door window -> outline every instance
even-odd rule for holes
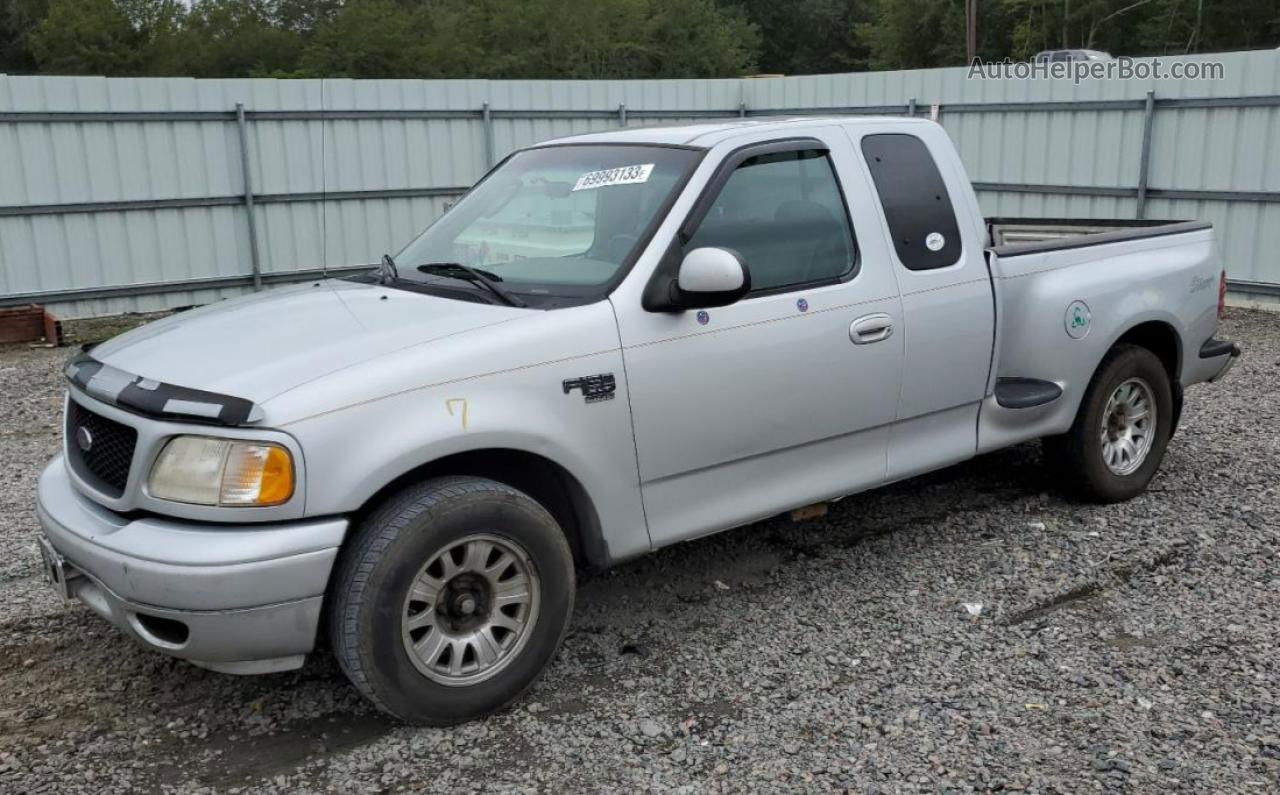
[[[770,291],[795,286],[837,281],[852,273],[856,262],[856,244],[841,190],[827,152],[819,150],[793,150],[757,155],[741,162],[726,183],[684,250],[712,246],[736,250],[750,270],[753,292]]]

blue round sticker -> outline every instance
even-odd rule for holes
[[[696,316],[698,323],[705,325],[709,323],[709,313],[705,311],[699,311]]]
[[[797,307],[800,312],[807,312],[809,305],[806,299],[802,298],[799,298],[796,303]]]

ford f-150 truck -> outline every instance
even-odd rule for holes
[[[577,566],[606,566],[651,550],[948,466],[979,454],[1037,438],[1075,495],[1107,503],[1139,495],[1153,477],[1177,425],[1185,387],[1222,377],[1240,350],[1215,336],[1225,282],[1209,223],[986,219],[945,131],[926,120],[858,118],[744,122],[615,131],[553,141],[512,153],[405,249],[365,275],[269,291],[168,317],[69,358],[64,450],[40,475],[41,552],[51,581],[146,646],[220,672],[261,673],[298,668],[323,635],[354,686],[380,708],[411,723],[446,724],[486,714],[517,699],[552,660],[571,620]]]

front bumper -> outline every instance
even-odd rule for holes
[[[60,455],[45,468],[39,480],[37,513],[48,543],[65,561],[65,590],[145,646],[208,668],[231,673],[260,673],[298,668],[313,648],[326,585],[348,524],[345,519],[250,525],[215,525],[148,517],[134,520],[110,511],[85,498],[72,485]]]

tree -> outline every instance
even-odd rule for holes
[[[872,69],[905,69],[963,65],[965,61],[965,28],[963,0],[880,0],[873,20],[856,26],[856,35],[870,53],[869,64]]]
[[[301,74],[311,76],[371,77],[376,78],[445,76],[451,64],[458,64],[458,42],[438,42],[443,47],[437,51],[432,45],[437,43],[431,29],[434,24],[425,5],[415,7],[392,0],[349,0],[340,9],[317,25],[311,42],[301,56]],[[437,9],[448,14],[452,9]]]
[[[759,39],[755,28],[736,11],[719,7],[711,0],[433,0],[423,3],[388,0],[349,0],[337,12],[319,24],[301,60],[301,74],[362,77],[594,78],[648,76],[729,76],[754,68],[754,55]]]
[[[37,71],[37,64],[30,50],[30,33],[48,13],[48,0],[0,0],[0,73],[18,74]]]
[[[272,0],[272,17],[275,23],[283,29],[302,34],[309,33],[322,21],[334,15],[344,4],[339,0]]]
[[[146,36],[134,27],[125,11],[112,0],[52,0],[46,16],[33,30],[30,37],[30,49],[42,72],[51,73],[115,75],[142,74],[148,61]]]
[[[1280,0],[1161,0],[651,0],[0,0],[0,71],[120,75],[478,78],[581,78],[726,77],[759,72],[799,74],[962,65],[965,61],[965,4],[978,2],[977,53],[985,59],[1028,58],[1038,51],[1062,46],[1098,48],[1123,56],[1273,47],[1280,43]]]
[[[174,37],[181,26],[185,10],[180,0],[50,0],[47,13],[30,33],[29,48],[41,71],[48,73],[119,75],[174,74],[181,69]]]
[[[758,68],[756,56],[761,44],[759,28],[739,12],[722,9],[709,0],[651,0],[642,29],[642,39],[653,43],[654,58],[643,72],[658,77],[733,77],[753,72]],[[624,73],[611,76],[631,76]]]
[[[488,33],[481,37],[481,51],[497,55],[480,70],[484,76],[526,78],[602,78],[643,76],[662,77],[712,77],[735,76],[754,69],[759,39],[757,30],[737,10],[718,7],[710,0],[519,0],[490,0],[478,5],[483,15],[475,23]]]
[[[1232,49],[1270,48],[1280,44],[1280,4],[1272,0],[1234,0],[1230,4],[1216,3],[1209,9],[1202,0],[1154,0],[1144,12],[1135,32],[1144,45],[1144,51],[1151,54],[1166,53],[1208,52]]]
[[[195,0],[177,37],[184,64],[183,73],[199,77],[229,77],[287,72],[295,69],[305,45],[304,32],[281,23],[276,15],[278,10],[269,0]]]
[[[871,0],[796,0],[786,3],[775,0],[739,0],[738,6],[746,17],[763,34],[759,57],[759,68],[763,73],[804,74],[865,69],[869,58],[868,48],[854,33],[856,25],[871,21],[874,10]]]

